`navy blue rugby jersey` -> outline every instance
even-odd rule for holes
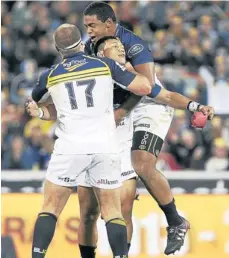
[[[126,60],[128,61],[134,66],[146,63],[153,62],[152,52],[150,50],[147,42],[146,42],[132,32],[121,26],[121,25],[117,24],[116,33],[115,31],[115,36],[118,37],[124,46],[126,54]],[[123,103],[130,95],[131,93],[126,91],[119,87],[115,86],[114,93],[114,105],[119,105]],[[85,47],[85,53],[89,55],[94,55],[93,46],[93,44],[90,39],[86,42]]]

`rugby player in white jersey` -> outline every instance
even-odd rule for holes
[[[156,162],[172,120],[173,114],[173,109],[168,106],[175,108],[187,109],[193,112],[199,110],[207,114],[210,120],[214,113],[211,107],[204,107],[197,103],[181,97],[181,95],[170,92],[161,92],[167,100],[166,104],[160,104],[156,101],[146,97],[141,102],[135,110],[134,119],[134,132],[132,150],[132,164],[136,172],[153,198],[157,201],[159,206],[165,214],[168,224],[167,232],[168,236],[165,252],[168,255],[180,249],[184,242],[185,236],[190,226],[188,222],[178,214],[175,203],[168,181],[156,168]],[[150,97],[157,97],[162,88],[155,75],[152,54],[148,47],[148,44],[132,32],[127,30],[118,24],[113,10],[107,3],[97,1],[90,4],[84,11],[84,23],[90,38],[86,43],[85,48],[86,53],[90,54],[94,54],[94,45],[97,40],[104,36],[115,36],[119,38],[125,49],[127,59],[138,73],[145,75],[154,89]],[[128,113],[137,103],[136,99],[131,96],[115,112],[116,118],[120,119]]]
[[[131,73],[122,66],[108,58],[92,58],[85,55],[82,51],[81,34],[75,25],[65,24],[57,28],[54,34],[55,45],[64,60],[42,73],[32,93],[33,100],[26,102],[26,111],[34,117],[34,102],[41,102],[50,95],[54,105],[36,109],[37,116],[46,121],[57,117],[56,140],[53,153],[47,170],[44,191],[44,202],[35,224],[32,251],[32,258],[39,258],[44,257],[54,234],[57,219],[62,211],[69,197],[77,183],[78,178],[80,174],[86,172],[86,179],[92,188],[98,201],[102,215],[105,221],[109,241],[114,257],[126,258],[128,253],[126,226],[121,213],[120,195],[121,177],[120,173],[121,167],[116,135],[116,128],[113,110],[113,80],[127,90],[139,95],[149,94],[151,90],[150,84],[144,76]]]
[[[135,175],[131,164],[130,155],[131,141],[133,133],[133,125],[132,116],[130,113],[119,125],[117,129],[120,144],[121,160],[121,175],[123,183],[121,191],[121,200],[122,214],[125,220],[127,227],[128,239],[128,243],[130,243],[133,229],[131,220],[133,203],[136,187]],[[99,215],[98,203],[92,189],[90,189],[90,184],[88,184],[84,173],[82,173],[78,179],[78,192],[80,203],[81,220],[79,230],[79,241],[82,258],[91,258],[96,256],[94,251],[97,242],[96,221]],[[108,36],[100,39],[95,46],[95,53],[100,56],[105,56],[113,59],[117,61],[121,64],[125,64],[126,63],[123,46],[117,38],[112,36]],[[168,102],[166,95],[170,93],[163,88],[155,99],[164,103]],[[180,101],[186,98],[176,93]],[[114,98],[114,102],[117,106],[118,104]],[[35,110],[38,108],[35,105]],[[127,67],[130,67],[129,63]],[[191,101],[188,98],[187,101]]]

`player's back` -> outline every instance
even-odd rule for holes
[[[56,134],[58,138],[53,151],[57,153],[76,154],[105,153],[117,152],[115,136],[115,124],[113,112],[113,84],[110,70],[106,63],[98,59],[87,56],[82,53],[78,53],[73,56],[66,59],[52,70],[49,75],[47,87],[55,105],[57,112],[57,123]]]

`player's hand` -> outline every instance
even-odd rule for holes
[[[203,113],[203,114],[208,116],[208,120],[212,120],[213,116],[214,118],[215,111],[213,107],[209,106],[207,106],[201,105],[199,109],[199,111]]]
[[[117,127],[123,118],[124,117],[127,115],[126,110],[122,108],[117,108],[119,109],[114,110],[114,114],[116,125]]]
[[[29,97],[25,104],[25,107],[28,114],[33,117],[39,117],[40,111],[39,113],[39,108],[36,102],[31,99],[33,98]]]

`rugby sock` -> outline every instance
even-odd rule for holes
[[[56,216],[50,213],[43,212],[39,214],[35,224],[33,239],[32,250],[32,258],[41,258],[45,257],[46,252],[49,245],[53,237],[55,230],[57,220]]]
[[[114,257],[127,257],[128,252],[127,239],[127,232],[126,225],[124,220],[119,218],[115,218],[107,222],[106,225],[107,232],[109,243],[111,247],[113,254]]]
[[[81,254],[81,258],[95,258],[95,251],[96,247],[91,246],[87,246],[79,245],[80,252]]]
[[[160,207],[164,213],[165,215],[169,226],[176,226],[180,225],[183,221],[177,211],[175,203],[175,202],[174,198],[173,201],[165,205],[160,205]]]

